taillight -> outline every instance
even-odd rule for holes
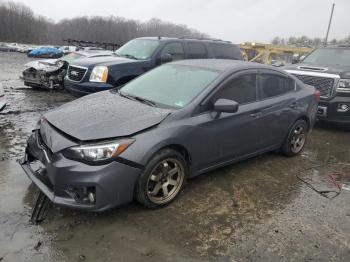
[[[320,100],[320,91],[318,90],[316,90],[314,94],[315,99],[318,103]]]

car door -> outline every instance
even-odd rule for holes
[[[207,59],[208,57],[208,51],[204,43],[197,42],[193,42],[189,41],[191,42],[187,42],[187,46],[186,50],[187,56],[185,56],[189,59]]]
[[[260,128],[260,132],[263,138],[263,147],[267,148],[268,147],[280,145],[284,139],[292,122],[298,116],[298,105],[295,94],[296,90],[296,85],[294,80],[288,76],[279,72],[272,70],[259,70],[259,76],[258,95],[261,110],[257,112],[256,120],[259,126],[264,128]]]
[[[261,149],[261,135],[259,131],[259,127],[256,123],[255,115],[259,107],[259,102],[257,102],[257,86],[258,80],[257,75],[257,70],[246,70],[230,77],[220,85],[216,92],[206,99],[203,112],[196,116],[195,122],[198,129],[198,135],[196,138],[198,145],[199,143],[202,156],[198,164],[198,169],[205,169],[220,163],[245,156],[253,153]],[[220,98],[233,100],[239,103],[239,107],[236,113],[218,113],[213,111],[213,104]]]
[[[165,44],[159,54],[160,62],[162,64],[170,61],[162,61],[162,56],[163,58],[165,54],[171,55],[172,59],[171,61],[174,61],[181,60],[185,59],[185,55],[184,48],[181,42],[171,42],[166,44]]]

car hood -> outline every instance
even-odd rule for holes
[[[350,78],[350,67],[342,66],[337,66],[331,65],[333,66],[325,65],[321,66],[317,65],[312,65],[304,63],[301,63],[297,64],[290,65],[283,67],[283,69],[288,71],[289,70],[302,71],[313,72],[331,74],[335,74],[340,76],[340,78]]]
[[[114,91],[110,90],[86,96],[66,104],[48,113],[44,116],[50,124],[64,133],[72,137],[81,141],[96,140],[120,137],[129,136],[159,124],[163,120],[171,113],[171,110],[153,107],[145,104],[122,97]]]
[[[43,70],[48,71],[48,72],[57,70],[60,67],[57,65],[58,59],[46,59],[44,60],[40,60],[32,61],[28,63],[25,64],[25,67],[29,68],[33,68],[37,70]]]
[[[136,60],[123,57],[111,56],[107,56],[109,57],[100,57],[82,58],[74,61],[74,65],[90,68],[99,65],[107,66],[121,64],[140,63],[145,63],[145,60]]]

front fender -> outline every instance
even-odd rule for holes
[[[196,154],[193,150],[194,147],[191,145],[191,141],[186,141],[187,138],[191,137],[190,133],[194,131],[194,128],[191,126],[183,126],[176,128],[170,128],[172,127],[162,129],[156,127],[143,133],[133,136],[136,140],[131,146],[119,156],[123,158],[143,166],[146,166],[152,157],[159,151],[164,148],[172,146],[180,146],[185,149],[191,158]]]

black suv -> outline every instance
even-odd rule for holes
[[[344,45],[342,46],[317,48],[307,56],[301,63],[284,67],[286,71],[294,75],[306,84],[314,86],[321,92],[321,100],[318,109],[318,117],[320,120],[338,123],[350,124],[350,45]]]
[[[227,41],[212,39],[195,39],[175,38],[153,37],[144,37],[131,40],[117,50],[113,56],[84,59],[79,59],[69,66],[67,75],[64,84],[66,89],[74,95],[80,96],[121,86],[132,79],[161,64],[173,61],[187,59],[209,59],[213,58],[222,59],[242,60],[242,56],[239,47]]]

